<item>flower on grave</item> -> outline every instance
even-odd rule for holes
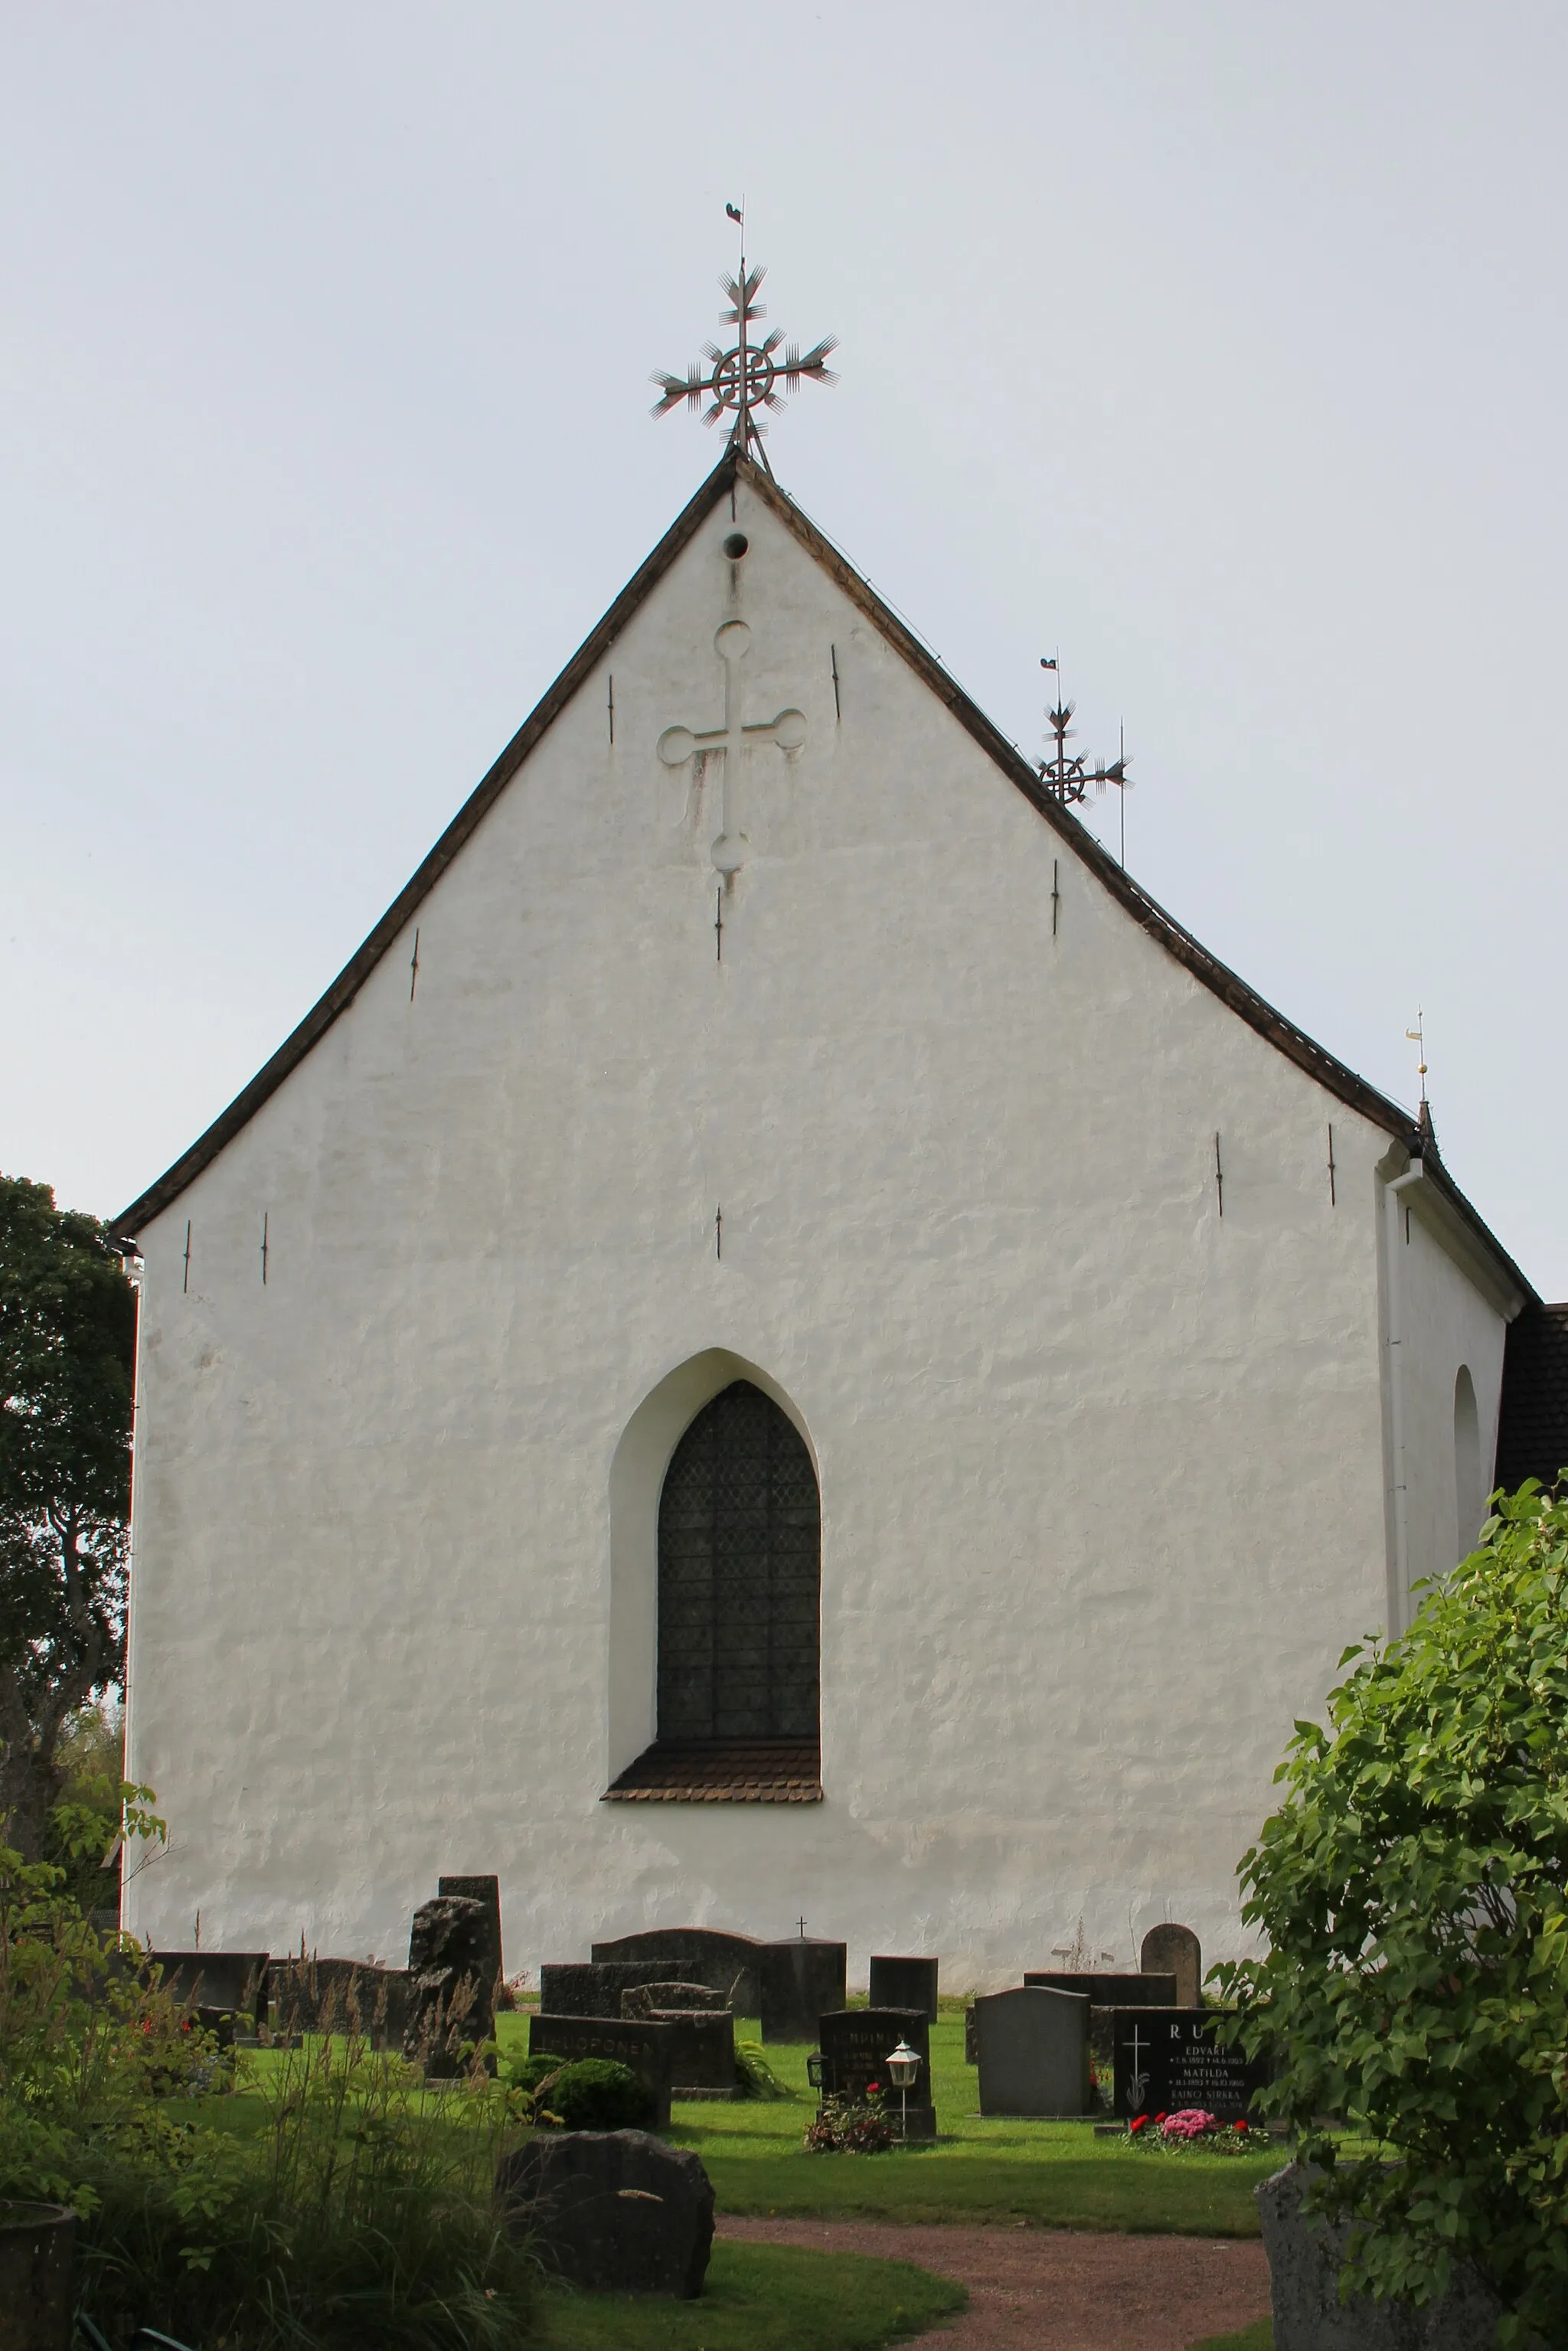
[[[1195,2108],[1181,2110],[1166,2117],[1161,2126],[1165,2137],[1191,2140],[1214,2131],[1218,2126],[1218,2117],[1206,2110]]]
[[[1232,2126],[1234,2131],[1242,2134],[1248,2134],[1249,2126],[1245,2119],[1238,2119]]]
[[[1145,2114],[1141,2114],[1130,2122],[1128,2127],[1130,2136],[1134,2135],[1144,2129],[1149,2122],[1149,2116]]]
[[[867,2084],[865,2095],[868,2098],[876,2096],[881,2095],[881,2087],[877,2082],[873,2081]]]

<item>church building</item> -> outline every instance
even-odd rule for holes
[[[1180,1920],[1216,1960],[1246,1949],[1234,1869],[1275,1800],[1270,1779],[1298,1717],[1319,1716],[1346,1644],[1408,1620],[1411,1591],[1473,1542],[1494,1468],[1508,1326],[1541,1301],[1446,1171],[1428,1132],[1252,992],[1134,883],[743,446],[725,455],[334,983],[237,1100],[120,1220],[142,1257],[127,1765],[170,1820],[169,1851],[128,1882],[126,1926],[159,1947],[287,1948],[402,1963],[411,1910],[444,1873],[499,1872],[510,1969],[588,1957],[591,1941],[677,1925],[845,1939],[854,1982],[871,1951],[939,1953],[946,1988],[1001,1986],[1067,1947],[1132,1967],[1149,1927]]]

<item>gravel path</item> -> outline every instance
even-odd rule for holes
[[[1072,2232],[1042,2229],[719,2217],[716,2231],[724,2237],[904,2259],[966,2284],[972,2297],[969,2312],[926,2339],[967,2351],[1183,2351],[1207,2336],[1244,2326],[1270,2314],[1269,2266],[1260,2242]]]

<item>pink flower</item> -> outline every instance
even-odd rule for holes
[[[1185,2109],[1166,2116],[1161,2124],[1164,2136],[1190,2141],[1218,2128],[1217,2117],[1204,2109]]]

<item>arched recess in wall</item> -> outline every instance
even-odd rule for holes
[[[1456,1560],[1463,1558],[1473,1549],[1481,1521],[1484,1501],[1479,1411],[1472,1376],[1467,1365],[1460,1365],[1456,1377],[1453,1411],[1456,1521]]]
[[[705,1799],[810,1801],[821,1794],[817,1709],[820,1645],[820,1507],[815,1454],[800,1411],[766,1372],[727,1350],[710,1349],[664,1376],[633,1413],[617,1447],[611,1471],[611,1603],[607,1795],[678,1801],[683,1791]]]

